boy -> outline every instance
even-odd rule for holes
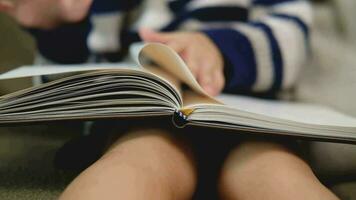
[[[306,57],[307,49],[308,28],[311,22],[310,8],[307,2],[299,0],[231,0],[209,1],[205,0],[147,1],[156,6],[149,6],[142,12],[141,17],[131,26],[121,27],[120,36],[120,45],[94,48],[90,39],[90,23],[88,17],[82,20],[87,14],[92,1],[88,0],[77,1],[71,0],[48,1],[44,0],[22,0],[15,4],[2,1],[0,8],[28,27],[32,27],[51,30],[31,30],[38,42],[40,51],[45,58],[61,63],[71,63],[87,61],[92,53],[99,60],[118,60],[119,56],[130,43],[139,40],[135,29],[145,26],[151,29],[140,29],[139,34],[141,39],[148,42],[161,42],[176,50],[186,62],[201,85],[210,95],[216,95],[223,91],[234,93],[274,94],[276,91],[292,87],[296,80],[298,72]],[[190,199],[197,185],[197,168],[200,164],[195,162],[195,155],[184,137],[177,136],[168,128],[156,128],[132,128],[126,134],[115,141],[101,158],[81,173],[67,188],[62,195],[62,199]],[[320,183],[306,163],[284,145],[275,141],[242,141],[230,150],[222,167],[217,181],[221,198],[228,199],[338,199],[329,190]],[[59,44],[48,39],[48,35],[62,36],[69,32],[70,39],[79,38],[75,43]],[[61,48],[68,49],[72,44],[77,50],[75,54],[64,56]],[[53,12],[47,13],[42,9],[32,12],[36,4],[53,8]],[[139,1],[117,12],[125,13],[134,9],[142,3]],[[60,23],[81,21],[78,26],[68,25],[53,29]],[[25,18],[22,9],[29,11]],[[92,23],[94,32],[98,33],[96,26]],[[57,44],[60,48],[54,48]]]

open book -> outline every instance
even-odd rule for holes
[[[0,80],[39,75],[66,74],[67,77],[0,97],[0,126],[11,125],[22,123],[45,122],[63,120],[92,120],[108,118],[118,118],[137,117],[146,118],[158,116],[172,116],[172,121],[177,127],[192,126],[202,126],[233,130],[254,133],[285,135],[340,142],[356,142],[356,119],[321,106],[306,104],[262,100],[232,95],[224,95],[214,98],[205,93],[180,57],[171,49],[161,44],[145,44],[135,52],[141,67],[122,67],[118,68],[113,66],[78,68],[68,68],[49,67],[39,71],[35,68],[22,68],[0,75]]]

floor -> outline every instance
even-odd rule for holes
[[[53,126],[46,127],[40,126],[30,126],[32,127],[10,128],[0,128],[0,200],[25,199],[56,199],[65,186],[75,177],[76,172],[63,171],[55,169],[53,165],[53,160],[56,150],[66,141],[71,138],[71,132],[74,130],[59,130]]]

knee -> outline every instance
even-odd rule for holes
[[[177,193],[193,193],[196,181],[196,174],[192,156],[188,147],[184,142],[174,137],[166,131],[159,129],[138,129],[131,132],[114,143],[104,156],[98,162],[112,162],[118,164],[118,165],[123,164],[127,166],[131,174],[139,174],[141,179],[150,181],[154,180],[159,182],[163,185],[174,188],[173,190],[178,190]]]
[[[237,193],[241,194],[246,193],[255,187],[266,187],[273,186],[281,187],[292,184],[294,178],[300,179],[300,176],[309,177],[314,176],[308,165],[301,159],[282,145],[274,143],[260,142],[246,142],[231,151],[227,158],[222,170],[219,184],[219,188],[223,195],[234,193],[235,197]],[[275,189],[270,188],[272,192]]]
[[[249,142],[245,142],[241,144],[232,150],[228,156],[225,165],[227,168],[231,167],[240,169],[261,170],[273,170],[275,166],[279,166],[278,171],[282,168],[286,168],[294,166],[304,166],[307,164],[292,151],[282,144],[270,142],[251,141]]]

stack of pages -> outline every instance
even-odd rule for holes
[[[23,67],[0,75],[0,80],[13,79],[33,76],[58,74],[64,77],[51,82],[36,86],[0,97],[0,126],[11,126],[24,123],[77,120],[115,119],[126,118],[150,118],[158,116],[172,116],[172,123],[181,128],[188,126],[201,126],[235,130],[237,134],[242,131],[252,133],[256,133],[292,136],[339,142],[356,142],[356,119],[322,106],[298,103],[262,100],[234,95],[221,95],[217,97],[212,97],[205,93],[180,57],[171,49],[161,44],[145,44],[136,51],[140,67],[111,65],[78,67]]]

